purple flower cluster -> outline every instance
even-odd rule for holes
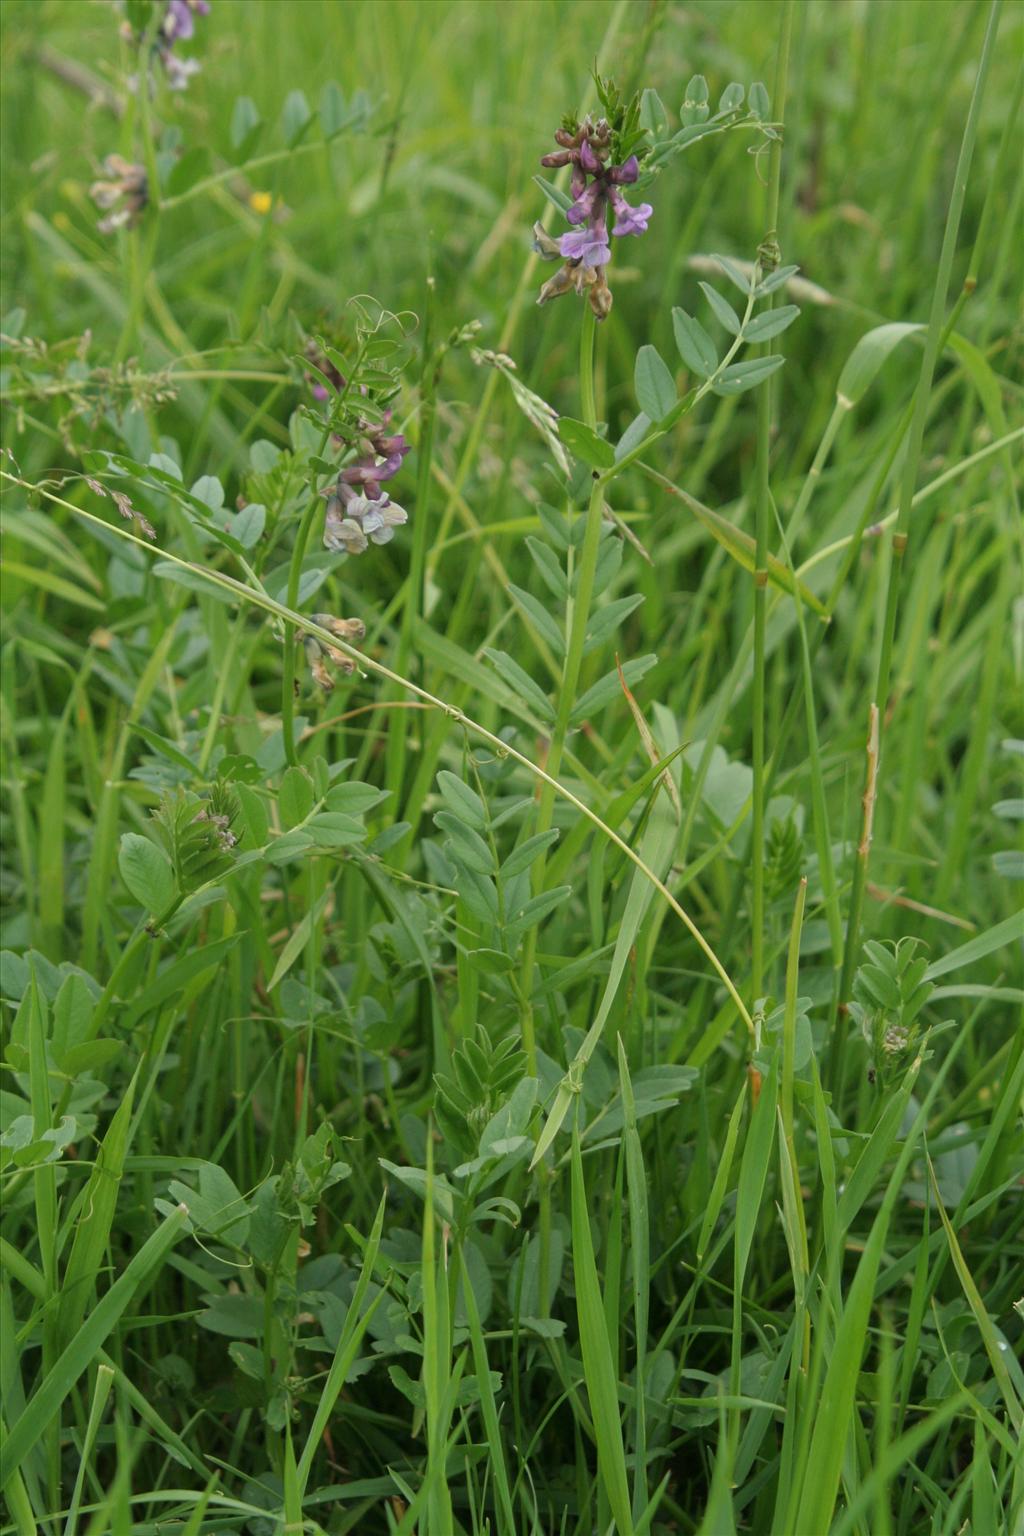
[[[201,70],[201,62],[192,58],[183,58],[174,51],[176,43],[189,41],[195,34],[195,18],[210,15],[211,0],[166,0],[166,5],[157,29],[153,47],[163,69],[170,89],[176,91],[186,90],[190,79]],[[134,34],[130,23],[124,22],[123,33],[126,39],[138,46],[144,38]],[[129,87],[134,91],[138,86],[138,76],[129,79]]]
[[[393,539],[395,528],[407,523],[407,512],[391,499],[382,484],[397,474],[410,447],[402,435],[387,433],[390,411],[380,425],[360,422],[360,435],[356,444],[359,458],[341,470],[336,485],[326,494],[328,498],[323,540],[328,549],[355,555],[365,551],[369,542],[382,545]]]
[[[210,0],[168,0],[167,10],[160,29],[169,43],[179,40],[189,40],[194,34],[194,15],[203,16],[209,15],[211,7]]]
[[[170,90],[181,91],[187,89],[190,78],[201,70],[200,61],[190,58],[182,58],[174,52],[175,43],[192,39],[195,28],[194,17],[210,15],[211,0],[169,0],[160,28],[158,45],[160,59]]]
[[[89,194],[96,206],[106,212],[106,217],[98,222],[99,233],[108,234],[122,227],[131,228],[139,222],[148,200],[148,184],[144,167],[127,161],[118,154],[110,154],[103,163],[104,178],[91,183]]]
[[[644,234],[653,211],[651,204],[630,205],[621,189],[639,180],[639,160],[633,153],[620,164],[611,164],[612,130],[605,118],[595,122],[588,116],[574,132],[562,127],[554,136],[561,149],[541,158],[544,167],[572,166],[571,190],[573,201],[565,216],[573,229],[555,241],[537,225],[535,250],[546,259],[563,258],[566,266],[543,287],[537,301],[542,304],[574,288],[579,294],[587,293],[597,318],[604,319],[611,307],[611,296],[603,269],[611,260],[610,238]],[[615,220],[609,233],[609,209]]]

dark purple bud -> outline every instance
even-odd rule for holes
[[[580,147],[580,164],[585,171],[592,175],[599,175],[602,170],[602,163],[591,147],[588,139],[584,139]]]
[[[573,154],[568,151],[559,151],[543,156],[540,161],[540,164],[545,167],[552,168],[562,167],[570,163],[574,158]]]
[[[411,445],[405,441],[403,434],[389,436],[377,437],[375,445],[378,453],[388,456],[398,454],[402,459],[411,449]]]
[[[636,155],[632,155],[619,166],[610,168],[608,172],[608,179],[614,183],[622,185],[635,183],[639,175],[639,163]]]
[[[382,463],[377,464],[374,477],[378,482],[390,479],[401,470],[404,453],[409,450],[405,448],[386,456]]]

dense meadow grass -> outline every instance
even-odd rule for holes
[[[1021,4],[936,0],[560,0],[130,1],[4,0],[2,833],[0,1373],[2,1533],[670,1533],[849,1536],[1024,1532],[1024,1058],[1021,894],[1024,637],[1020,504]],[[651,204],[650,229],[612,237],[611,265],[544,265],[566,222],[573,166],[540,168],[567,113],[563,147],[614,133],[586,194]]]

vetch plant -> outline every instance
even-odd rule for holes
[[[1024,97],[1007,7],[857,8],[721,0],[709,26],[664,6],[547,7],[541,44],[530,7],[125,3],[121,69],[111,69],[109,11],[49,0],[44,41],[11,11],[0,365],[4,514],[0,810],[0,1484],[10,1531],[429,1533],[886,1533],[1015,1530],[1023,1511],[1019,1180],[1024,1059],[1017,870],[1022,665],[1014,375],[1016,143]],[[769,86],[719,75],[775,54]],[[345,81],[306,96],[336,56]],[[596,51],[580,77],[581,21]]]
[[[176,44],[194,39],[197,21],[210,15],[212,0],[156,0],[124,0],[125,21],[122,26],[122,35],[127,43],[138,51],[140,62],[147,64],[143,76],[143,89],[152,90],[151,66],[157,62],[164,73],[169,90],[186,91],[190,80],[202,67],[198,59],[183,56],[176,51]],[[137,90],[140,76],[136,75],[129,82]]]
[[[612,297],[603,268],[611,261],[608,221],[613,216],[612,237],[643,234],[654,208],[649,204],[630,205],[621,188],[638,182],[641,157],[649,152],[645,131],[640,126],[640,94],[623,103],[613,82],[595,78],[598,96],[606,115],[595,120],[588,113],[581,122],[569,114],[554,135],[560,149],[541,158],[541,165],[552,168],[571,166],[571,202],[564,213],[573,230],[554,242],[539,223],[535,228],[535,249],[546,261],[561,256],[566,265],[543,286],[537,301],[540,305],[572,289],[586,296],[596,319],[605,320],[611,309]]]

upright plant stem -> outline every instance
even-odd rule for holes
[[[920,373],[913,405],[907,450],[901,480],[896,524],[893,531],[883,630],[875,688],[869,708],[871,723],[865,801],[866,814],[869,796],[874,797],[881,756],[885,707],[888,696],[903,566],[908,543],[910,519],[935,368],[945,332],[943,318],[982,103],[996,40],[1002,0],[992,0],[983,47],[964,131],[946,221]],[[859,846],[853,872],[849,913],[832,1048],[829,1060],[829,1085],[838,1097],[842,1093],[848,1025],[848,1006],[859,943],[861,920],[870,853],[870,825]]]
[[[296,632],[293,626],[285,625],[285,633],[282,684],[282,732],[287,761],[290,766],[297,766],[298,762],[294,733],[294,719]],[[322,499],[315,474],[311,482],[311,496],[298,529],[290,560],[287,587],[287,605],[291,610],[297,609],[302,567],[313,523]],[[315,457],[322,458],[334,429],[332,412],[320,440]],[[364,354],[364,349],[360,347],[353,373],[357,373]],[[341,398],[346,396],[351,386],[351,380],[344,387]]]
[[[600,541],[604,491],[596,474],[591,489],[576,589],[567,606],[568,642],[560,687],[556,718],[545,769],[551,781],[558,777],[577,690],[592,596]],[[597,424],[594,370],[596,319],[588,304],[584,306],[580,343],[580,394],[582,418],[593,431]],[[531,999],[538,928],[532,927],[524,942],[520,990],[523,1043],[531,1076],[537,1076],[536,1036]],[[547,1317],[551,1299],[548,1282],[551,1233],[550,1174],[545,1163],[538,1168],[540,1236],[541,1315]],[[547,832],[552,824],[555,794],[553,783],[544,781],[538,811],[537,832]],[[534,865],[534,890],[539,893],[545,885],[546,853]],[[570,590],[572,594],[572,567],[570,554]]]
[[[575,591],[570,597],[567,612],[568,640],[560,685],[556,716],[546,766],[547,772],[553,780],[558,778],[576,696],[591,606],[600,540],[604,497],[603,485],[595,474],[590,496]],[[583,421],[593,430],[597,422],[594,377],[595,317],[589,305],[584,305],[580,349],[580,396]],[[521,985],[524,1001],[524,1044],[533,1074],[536,1062],[536,1046],[530,999],[536,947],[536,931],[534,927],[525,942]],[[555,794],[552,785],[545,783],[540,799],[537,823],[537,832],[548,832],[552,822]],[[543,854],[534,865],[534,887],[537,892],[543,889],[547,858]]]
[[[432,337],[435,281],[428,277],[421,357],[419,433],[417,443],[418,467],[412,554],[405,596],[395,669],[403,675],[408,671],[416,623],[425,610],[425,574],[429,528],[428,513],[432,468],[437,389],[442,357],[434,354]],[[397,804],[403,804],[408,712],[399,711],[388,728],[387,749],[387,780],[397,797]],[[396,860],[404,857],[412,841],[412,830],[395,852]],[[401,695],[391,690],[391,698]]]
[[[457,504],[477,455],[500,379],[499,370],[491,370],[487,378],[452,483],[452,488],[438,523],[434,546],[436,552],[429,562],[429,575],[434,575],[454,517]],[[522,313],[524,300],[534,278],[540,258],[531,252],[527,256],[507,308],[505,321],[495,348],[499,352],[509,352]],[[617,0],[609,18],[597,57],[595,73],[600,74],[612,66],[616,50],[622,47],[618,34],[631,9],[630,0]],[[585,112],[594,105],[595,90],[592,84],[584,96],[582,108]],[[546,202],[539,221],[546,227],[552,215],[552,205]],[[556,175],[556,183],[568,174],[560,170]]]
[[[288,764],[295,767],[298,763],[294,732],[294,709],[296,633],[292,626],[287,625],[285,631],[282,683],[282,729],[285,752]],[[300,524],[290,559],[287,590],[287,604],[289,608],[297,609],[302,566],[314,518],[320,505],[320,496],[314,489]],[[329,431],[322,438],[318,456],[322,456],[329,436]]]
[[[764,823],[766,796],[765,754],[767,594],[768,533],[771,514],[770,469],[772,410],[772,384],[770,378],[763,383],[758,395],[757,428],[754,600],[754,650],[752,696],[753,727],[752,756],[753,782],[751,843],[752,862],[752,954],[751,977],[752,1002],[762,997],[764,981]],[[774,270],[781,261],[777,235],[782,141],[780,136],[771,143],[766,204],[765,233],[759,249],[757,272]],[[784,113],[793,18],[794,0],[786,0],[777,52],[773,104],[776,121],[781,125]],[[766,344],[759,350],[766,356],[771,348]],[[768,295],[767,306],[771,309],[774,296]]]

